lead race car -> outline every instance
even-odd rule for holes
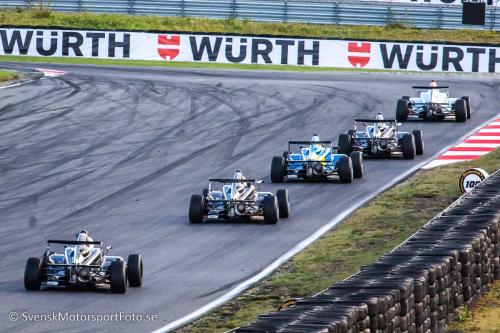
[[[471,113],[470,96],[465,96],[458,98],[449,96],[449,86],[440,86],[433,80],[428,87],[424,86],[413,86],[412,96],[404,96],[397,101],[396,116],[397,121],[402,122],[406,121],[410,119],[437,120],[444,120],[448,118],[454,118],[456,122],[464,122],[471,117]],[[440,89],[446,89],[446,91],[440,91]],[[414,94],[415,89],[418,93]]]
[[[382,114],[378,113],[374,119],[355,119],[354,128],[349,130],[347,134],[340,134],[338,144],[340,153],[349,154],[354,151],[361,151],[364,156],[379,157],[403,156],[406,159],[413,159],[417,155],[422,155],[424,151],[423,135],[422,130],[415,130],[411,133],[399,131],[399,123],[392,119],[385,120]],[[357,129],[359,123],[366,127],[362,130]]]
[[[283,182],[284,180],[295,179],[327,180],[333,177],[338,178],[343,183],[351,183],[353,178],[361,178],[363,175],[363,160],[361,152],[352,152],[350,155],[336,152],[336,148],[332,146],[332,141],[321,141],[318,134],[314,134],[310,141],[288,141],[288,150],[284,152],[283,156],[273,156],[270,175],[272,182]]]
[[[77,236],[77,240],[48,240],[46,250],[42,258],[33,257],[29,258],[26,264],[24,276],[24,285],[27,290],[39,290],[42,285],[57,287],[95,287],[109,284],[112,293],[126,293],[127,283],[131,287],[141,287],[143,278],[143,264],[141,254],[130,254],[126,263],[122,257],[108,255],[111,246],[104,247],[103,242],[94,240],[88,236],[87,231],[83,230]],[[63,245],[63,253],[57,253],[50,247],[55,244]]]
[[[209,179],[208,188],[203,190],[202,195],[195,194],[191,196],[189,207],[189,219],[190,223],[200,223],[206,220],[218,220],[249,221],[256,217],[263,217],[265,224],[276,224],[280,218],[288,218],[290,213],[289,195],[286,189],[278,189],[275,196],[270,192],[263,192],[259,191],[262,180],[252,179],[246,179],[241,171],[237,170],[231,179]],[[222,188],[214,190],[213,183],[222,184]]]

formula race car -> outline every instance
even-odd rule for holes
[[[431,86],[427,87],[423,86],[413,86],[412,88],[417,92],[415,97],[412,90],[412,96],[404,96],[397,101],[396,120],[400,122],[406,121],[410,118],[414,118],[426,120],[442,120],[453,117],[458,122],[464,122],[471,117],[471,111],[470,98],[466,96],[459,98],[455,98],[449,97],[449,86],[436,86],[435,81],[431,81]],[[440,89],[446,89],[446,91],[440,91]]]
[[[389,157],[395,155],[402,155],[406,159],[413,159],[417,155],[422,155],[424,150],[423,135],[422,130],[415,130],[411,133],[399,131],[399,124],[394,120],[384,120],[383,115],[379,113],[375,119],[355,119],[354,129],[349,130],[347,134],[340,134],[338,144],[339,146],[338,153],[349,154],[354,151],[360,151],[366,156]],[[358,129],[358,122],[366,127],[362,130]]]
[[[47,248],[42,258],[33,257],[29,258],[26,264],[24,276],[24,285],[27,290],[39,290],[42,285],[58,287],[94,287],[109,284],[112,293],[126,293],[127,283],[131,287],[141,287],[143,277],[143,266],[141,254],[130,254],[126,263],[122,257],[107,255],[112,246],[103,247],[103,242],[92,240],[88,235],[87,231],[83,230],[77,236],[77,240],[48,240]],[[51,250],[51,244],[58,244],[64,247],[62,253],[57,253]]]
[[[265,224],[276,224],[280,218],[288,218],[290,213],[289,195],[287,189],[278,189],[275,196],[270,192],[260,192],[259,190],[262,180],[252,179],[246,179],[239,169],[234,174],[232,179],[209,179],[208,189],[203,190],[202,195],[195,194],[191,196],[189,207],[189,219],[190,223],[199,223],[203,222],[205,218],[209,220],[220,220],[249,221],[255,217],[263,217]],[[213,190],[212,183],[217,183],[222,184],[221,190]]]
[[[332,177],[337,177],[343,183],[351,183],[353,178],[361,178],[363,175],[363,164],[362,153],[355,151],[350,154],[336,153],[336,148],[334,148],[331,141],[320,141],[319,136],[315,133],[310,141],[289,141],[288,146],[288,150],[284,152],[283,156],[273,156],[270,175],[272,182],[282,182],[287,179],[297,179],[326,180]]]

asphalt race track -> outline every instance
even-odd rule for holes
[[[423,129],[426,152],[414,160],[365,160],[365,177],[350,184],[294,183],[279,185],[270,184],[269,173],[272,155],[282,155],[288,140],[307,140],[316,132],[324,139],[335,139],[350,128],[355,117],[371,117],[381,110],[387,118],[394,118],[396,99],[409,94],[411,84],[427,84],[431,76],[410,74],[292,73],[257,71],[224,71],[41,65],[28,66],[65,70],[69,74],[59,77],[38,79],[16,87],[0,89],[0,254],[0,331],[46,332],[111,330],[129,332],[154,330],[176,320],[221,296],[239,283],[253,276],[350,206],[367,198],[394,178],[429,158],[498,113],[499,80],[494,76],[464,75],[434,75],[439,84],[452,86],[452,96],[470,95],[473,107],[471,120],[466,123],[405,123],[403,129]],[[107,291],[49,290],[26,292],[23,285],[24,265],[29,256],[41,256],[48,238],[72,239],[83,228],[88,229],[93,238],[113,245],[112,254],[126,256],[130,253],[141,253],[145,260],[144,286],[138,289],[129,288],[126,294],[112,294]],[[265,179],[262,189],[275,190],[286,185],[290,192],[292,216],[276,225],[214,223],[190,226],[186,220],[190,194],[201,193],[209,177],[230,177],[236,169],[242,169],[247,176]],[[88,314],[121,312],[159,315],[156,322],[24,322],[21,315],[54,312]],[[13,310],[20,314],[18,321],[10,321],[7,316]],[[5,67],[29,68],[26,64],[0,64]]]

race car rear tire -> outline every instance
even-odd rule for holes
[[[456,122],[465,122],[467,118],[467,112],[466,105],[466,101],[462,99],[458,99],[455,103],[455,118]]]
[[[338,153],[341,154],[349,155],[351,151],[351,136],[348,134],[341,134],[339,135],[338,144]]]
[[[276,193],[276,197],[278,202],[279,214],[279,218],[288,218],[290,213],[289,194],[287,189],[278,189]]]
[[[404,134],[402,140],[402,145],[403,157],[406,159],[414,159],[416,155],[415,139],[414,138],[413,134]]]
[[[41,286],[42,278],[42,264],[40,259],[35,257],[30,257],[27,261],[25,268],[24,279],[24,285],[26,290],[39,290]]]
[[[416,155],[421,155],[424,153],[424,149],[423,134],[422,130],[414,130],[413,133],[414,138],[415,142],[415,149]]]
[[[353,151],[350,155],[352,161],[353,173],[353,178],[362,178],[363,176],[364,171],[363,162],[363,157],[362,152],[358,151]]]
[[[143,265],[142,256],[139,254],[129,254],[127,261],[127,275],[128,283],[130,287],[141,287],[143,278]]]
[[[399,99],[397,103],[396,116],[396,120],[399,122],[404,122],[407,120],[408,116],[408,109],[409,101],[404,99]]]
[[[264,198],[263,203],[263,207],[264,223],[267,224],[275,224],[278,222],[279,218],[279,212],[278,203],[276,197],[273,195],[269,195]]]
[[[465,100],[466,104],[467,118],[468,119],[470,119],[471,115],[471,111],[470,98],[469,96],[463,96],[462,99]]]
[[[353,170],[352,161],[350,157],[348,156],[342,156],[339,161],[338,164],[338,171],[339,179],[341,183],[351,183],[353,178]]]
[[[272,160],[271,170],[270,175],[271,181],[274,183],[282,183],[284,180],[284,172],[285,160],[283,157],[279,156],[274,156]]]
[[[127,288],[127,279],[125,263],[123,260],[116,260],[111,263],[110,268],[110,286],[111,292],[116,293],[125,293]]]
[[[204,204],[204,200],[202,195],[199,195],[195,194],[191,196],[189,207],[189,222],[193,224],[197,223],[201,223],[203,220]]]

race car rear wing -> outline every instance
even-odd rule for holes
[[[396,123],[396,120],[394,119],[377,120],[373,119],[356,119],[353,121],[358,122],[363,122],[374,123],[387,122],[392,123]]]
[[[229,183],[258,183],[263,181],[256,179],[219,179],[215,178],[213,179],[209,179],[209,182]]]
[[[50,240],[50,239],[46,242],[49,244],[54,244],[73,245],[101,245],[102,247],[103,242],[101,241],[86,241],[66,240]]]
[[[439,86],[435,87],[425,86],[412,86],[412,89],[448,89],[451,87],[447,86]]]
[[[303,144],[307,145],[320,144],[332,144],[332,141],[330,140],[326,141],[289,141],[288,144],[291,145],[299,145]]]

